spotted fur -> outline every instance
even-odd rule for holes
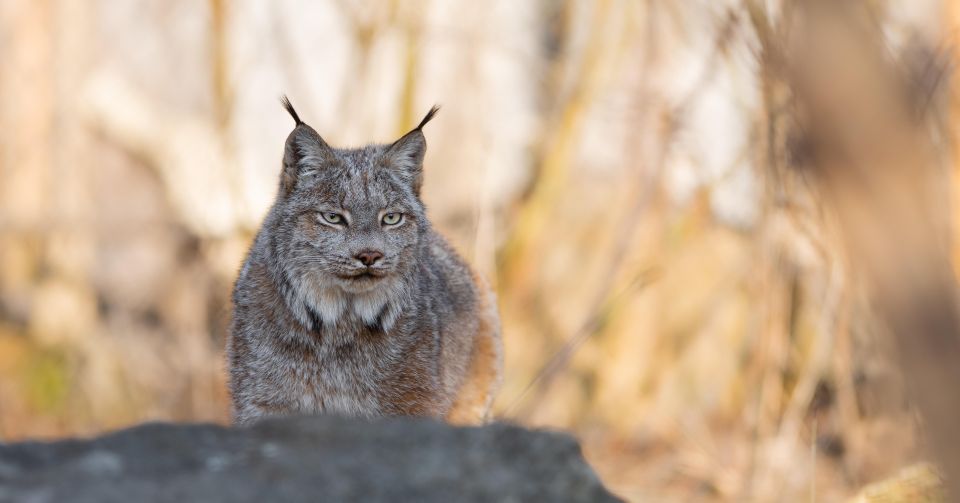
[[[287,99],[283,103],[297,124],[286,142],[278,196],[253,243],[233,290],[234,312],[228,340],[227,353],[234,422],[244,425],[262,416],[302,413],[334,413],[362,417],[393,415],[431,416],[461,423],[475,423],[485,419],[500,381],[502,359],[499,324],[493,296],[443,238],[432,229],[419,194],[426,143],[422,129],[437,111],[434,107],[417,128],[390,145],[370,145],[356,149],[332,149],[311,127],[303,123]],[[367,267],[357,257],[364,251],[377,251],[383,257]],[[384,225],[383,216],[391,211],[403,214],[400,224]],[[340,215],[343,226],[326,222],[322,214]]]

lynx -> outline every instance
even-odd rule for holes
[[[227,354],[234,423],[243,425],[267,415],[331,413],[360,417],[395,415],[427,416],[463,424],[485,421],[500,380],[502,365],[500,330],[494,295],[429,223],[421,197],[426,140],[422,130],[439,109],[433,107],[416,128],[390,144],[344,149],[330,147],[313,128],[303,123],[286,96],[282,103],[296,123],[285,144],[278,194],[255,239],[241,269],[233,291],[233,316],[227,343]]]

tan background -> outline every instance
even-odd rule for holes
[[[444,107],[428,130],[425,197],[435,223],[498,289],[507,351],[505,386],[496,406],[501,418],[576,431],[605,480],[626,497],[659,501],[809,499],[835,501],[919,458],[912,412],[904,405],[899,379],[840,255],[803,183],[777,174],[767,146],[786,139],[772,135],[754,27],[741,2],[697,0],[442,1],[0,0],[0,440],[91,434],[147,420],[227,421],[222,354],[231,285],[243,254],[275,192],[283,140],[292,126],[277,99],[286,92],[304,119],[336,146],[390,140],[410,128],[434,102]],[[910,49],[955,43],[960,11],[931,0],[874,2],[892,55],[908,64]],[[774,1],[763,3],[774,20],[782,7]]]

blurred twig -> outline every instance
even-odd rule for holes
[[[810,1],[803,3],[798,43],[789,47],[787,72],[810,149],[813,172],[821,196],[838,219],[847,251],[855,260],[856,271],[866,280],[880,317],[893,334],[910,397],[920,410],[931,447],[944,470],[951,500],[960,502],[960,436],[955,425],[960,414],[960,396],[948,390],[960,380],[960,311],[947,245],[949,227],[944,217],[943,200],[935,193],[941,177],[937,152],[923,117],[918,118],[911,104],[917,102],[904,82],[904,77],[886,53],[882,35],[868,7],[842,2]]]
[[[536,391],[536,397],[544,394],[553,378],[564,369],[566,365],[577,349],[593,335],[601,330],[608,318],[608,314],[656,279],[656,269],[647,269],[635,277],[623,290],[603,299],[590,310],[591,314],[588,318],[548,361],[511,404],[506,407],[503,414],[506,418],[515,417],[524,417],[530,412],[531,406],[523,407],[525,400],[529,393]],[[538,400],[530,401],[535,404]]]
[[[561,84],[567,73],[567,66],[572,64],[573,57],[565,58],[554,71],[554,90],[561,98],[551,132],[546,140],[542,161],[531,185],[533,189],[529,199],[525,201],[517,218],[517,222],[502,253],[501,283],[523,290],[528,287],[528,276],[536,269],[531,252],[541,240],[541,235],[548,226],[547,219],[566,184],[570,164],[574,158],[576,139],[582,129],[582,121],[593,95],[601,84],[601,71],[602,56],[607,45],[605,41],[605,27],[611,15],[611,1],[601,0],[594,7],[594,12],[582,64],[575,68],[577,77],[569,91]]]
[[[582,343],[603,326],[598,324],[613,307],[608,289],[612,285],[629,250],[629,242],[634,228],[660,186],[662,174],[673,138],[680,126],[681,118],[694,103],[719,66],[719,61],[734,37],[740,19],[734,11],[729,11],[715,38],[710,56],[693,87],[668,113],[663,138],[653,161],[650,174],[636,190],[637,194],[631,198],[633,204],[626,211],[616,227],[619,231],[617,240],[612,248],[613,252],[600,283],[601,287],[591,304],[587,320],[563,345],[506,410],[509,416],[535,387],[537,391],[534,399],[529,401],[529,405],[516,413],[521,417],[525,417],[545,393],[553,379],[559,374]],[[509,278],[521,271],[531,274],[530,265],[523,266],[512,260],[521,260],[521,251],[526,246],[520,243],[535,243],[535,236],[521,232],[524,227],[518,225],[513,234],[520,240],[508,243],[505,253],[504,275]],[[535,195],[525,205],[538,215],[525,214],[538,222],[552,206]],[[553,187],[539,194],[545,198],[553,197],[545,194],[562,189],[560,172],[552,170],[561,168],[554,166],[549,172],[539,174],[553,180]],[[523,291],[524,280],[518,285],[515,281],[511,286]],[[644,64],[649,64],[653,57],[648,53],[644,59]],[[571,151],[567,151],[563,159],[570,158]],[[583,104],[573,108],[579,110]],[[543,162],[549,164],[549,158]],[[641,278],[648,273],[641,273]],[[526,222],[531,225],[534,220]]]
[[[213,90],[215,122],[221,131],[227,132],[231,118],[233,94],[229,77],[228,17],[229,13],[228,4],[223,0],[209,0],[209,6],[211,13],[210,48],[211,58],[211,82]],[[226,134],[221,135],[226,138]]]

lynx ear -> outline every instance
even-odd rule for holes
[[[422,184],[422,165],[426,150],[426,141],[422,129],[435,115],[440,108],[435,105],[429,111],[416,128],[406,134],[388,147],[384,158],[388,167],[397,171],[412,185],[415,193],[419,195]]]
[[[301,121],[298,115],[287,97],[283,95],[281,102],[288,113],[292,116],[296,123],[295,129],[290,133],[286,141],[283,162],[283,171],[281,179],[281,186],[285,194],[289,194],[301,180],[314,176],[326,164],[332,161],[335,157],[334,152],[313,128]]]

